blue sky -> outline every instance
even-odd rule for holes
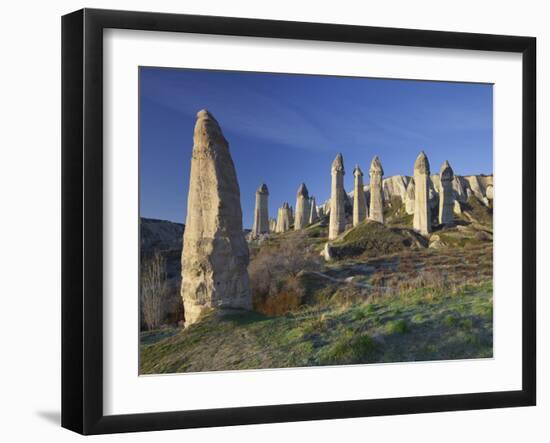
[[[294,207],[296,192],[301,182],[305,182],[310,192],[320,203],[330,195],[330,166],[337,153],[342,152],[346,169],[345,184],[347,192],[353,189],[353,166],[359,163],[368,184],[368,171],[372,157],[379,154],[386,175],[412,175],[414,160],[422,149],[428,156],[434,174],[447,159],[457,175],[493,173],[493,85],[479,84],[299,75],[175,69],[142,67],[140,71],[140,216],[181,222],[185,222],[193,130],[197,111],[206,108],[217,118],[228,141],[240,184],[244,228],[252,225],[256,189],[263,181],[269,186],[269,215],[275,218],[277,209],[286,200]]]

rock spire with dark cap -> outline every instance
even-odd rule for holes
[[[192,153],[186,224],[183,240],[181,294],[183,301],[186,327],[197,321],[204,310],[210,308],[232,308],[251,309],[252,303],[247,268],[249,261],[249,252],[243,231],[239,184],[227,142],[217,121],[208,111],[203,110],[198,113],[194,131],[194,144]]]
[[[363,173],[357,164],[354,170],[354,190],[353,213],[353,226],[356,226],[367,218],[367,211],[363,180]]]
[[[448,161],[446,160],[441,167],[440,172],[440,176],[441,188],[439,194],[439,223],[443,225],[452,225],[454,221],[454,194],[453,185],[454,173]]]
[[[414,166],[415,198],[415,204],[413,220],[413,229],[424,235],[431,233],[431,219],[429,197],[430,166],[426,154],[422,151],[416,159]]]
[[[369,218],[380,223],[384,223],[383,206],[383,182],[382,178],[384,174],[381,162],[378,156],[375,156],[372,161],[369,172],[370,178],[370,195]]]
[[[345,172],[342,154],[340,152],[334,160],[332,164],[331,171],[332,180],[329,221],[329,241],[335,238],[345,230],[345,199],[346,199],[343,181]]]
[[[262,184],[256,191],[256,197],[254,217],[254,221],[252,231],[252,238],[256,238],[263,234],[269,233],[269,223],[268,204],[268,200],[269,192],[266,184]]]
[[[302,183],[299,188],[297,192],[296,208],[294,218],[294,229],[299,230],[303,229],[308,225],[309,217],[309,194],[305,183]]]

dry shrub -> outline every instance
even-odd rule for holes
[[[143,319],[149,329],[154,329],[159,327],[164,317],[165,311],[165,303],[167,296],[166,269],[165,261],[161,254],[157,252],[151,257],[143,260],[141,272],[141,307]]]
[[[405,273],[409,273],[415,271],[415,266],[412,260],[400,260],[399,264],[397,268],[397,271]]]
[[[429,287],[435,289],[441,289],[447,286],[448,283],[446,275],[440,271],[434,270],[425,270],[420,272],[416,277],[409,279],[401,281],[399,285],[399,290],[403,291]]]
[[[366,293],[363,289],[352,284],[347,284],[338,288],[334,293],[330,301],[342,307],[348,307],[357,302],[362,302],[366,300]]]
[[[369,280],[369,283],[374,286],[385,286],[388,276],[385,272],[381,271],[383,272],[378,271],[378,272],[372,274]]]
[[[269,316],[277,316],[284,315],[295,310],[301,306],[301,298],[298,294],[291,292],[281,292],[266,298],[260,302],[254,302],[254,308],[255,310]]]
[[[321,259],[308,243],[303,233],[297,232],[288,234],[277,244],[268,244],[258,249],[251,261],[249,267],[250,284],[253,297],[254,308],[267,315],[281,315],[294,310],[300,306],[306,291],[305,284],[300,277],[301,273],[320,269]]]

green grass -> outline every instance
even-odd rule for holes
[[[300,291],[299,304],[285,311],[264,310],[268,315],[241,311],[223,312],[211,311],[199,322],[185,329],[167,328],[141,333],[140,373],[144,374],[295,367],[328,365],[480,358],[491,357],[493,353],[493,315],[492,278],[493,262],[491,214],[480,202],[472,201],[467,210],[482,220],[475,222],[461,220],[459,226],[440,228],[435,232],[447,246],[440,249],[427,248],[428,242],[410,229],[401,205],[396,200],[386,211],[387,223],[364,222],[344,233],[333,245],[340,255],[336,260],[324,264],[318,254],[326,241],[327,227],[317,223],[298,233],[293,231],[275,235],[262,243],[250,243],[252,260],[267,249],[271,249],[276,259],[279,252],[300,242],[300,248],[307,246],[321,262],[315,267],[293,273],[294,290]],[[274,277],[274,292],[288,291],[289,276]],[[266,260],[267,266],[273,266],[274,261]],[[478,236],[483,231],[487,237]]]
[[[493,218],[493,212],[492,207],[488,207],[483,204],[478,198],[474,196],[470,196],[468,200],[463,206],[463,211],[468,212],[471,216],[475,220],[483,225],[488,225],[492,226]]]
[[[393,196],[389,205],[385,205],[384,210],[384,217],[385,223],[393,226],[406,227],[411,228],[413,225],[413,215],[406,212],[404,204],[399,196]]]
[[[388,362],[492,357],[492,285],[491,280],[452,288],[422,288],[378,296],[375,301],[368,299],[344,305],[335,304],[306,306],[291,314],[278,317],[269,317],[252,312],[236,311],[228,313],[210,312],[199,322],[184,330],[168,329],[143,333],[141,339],[140,374],[270,368]]]
[[[385,329],[388,334],[404,334],[406,333],[410,330],[406,321],[402,319],[394,321],[389,322],[385,325]]]

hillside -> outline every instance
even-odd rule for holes
[[[181,252],[183,238],[183,234],[185,225],[183,224],[162,220],[141,217],[140,222],[140,247],[141,252],[147,254],[156,251],[163,251],[179,249]]]
[[[181,256],[183,240],[183,234],[185,225],[178,223],[163,220],[144,218],[140,218],[140,245],[141,267],[156,253],[161,255],[165,265],[167,292],[164,302],[164,323],[174,325],[183,320],[183,306],[180,294],[181,276]]]
[[[493,270],[492,209],[472,194],[455,217],[455,226],[445,227],[434,226],[434,232],[426,238],[412,231],[412,220],[399,196],[385,202],[385,225],[367,221],[347,230],[328,246],[331,254],[327,257],[327,217],[301,231],[289,231],[249,243],[251,261],[248,268],[255,312],[211,310],[201,321],[185,329],[169,327],[141,333],[140,374],[278,367],[492,357],[492,274]]]
[[[492,287],[490,283],[474,283],[453,286],[423,287],[408,290],[395,295],[366,297],[353,302],[346,302],[345,293],[348,288],[336,290],[330,300],[281,316],[269,316],[259,313],[237,311],[220,313],[213,311],[201,321],[184,330],[170,329],[142,334],[140,374],[261,368],[268,368],[403,361],[439,360],[492,357]]]

